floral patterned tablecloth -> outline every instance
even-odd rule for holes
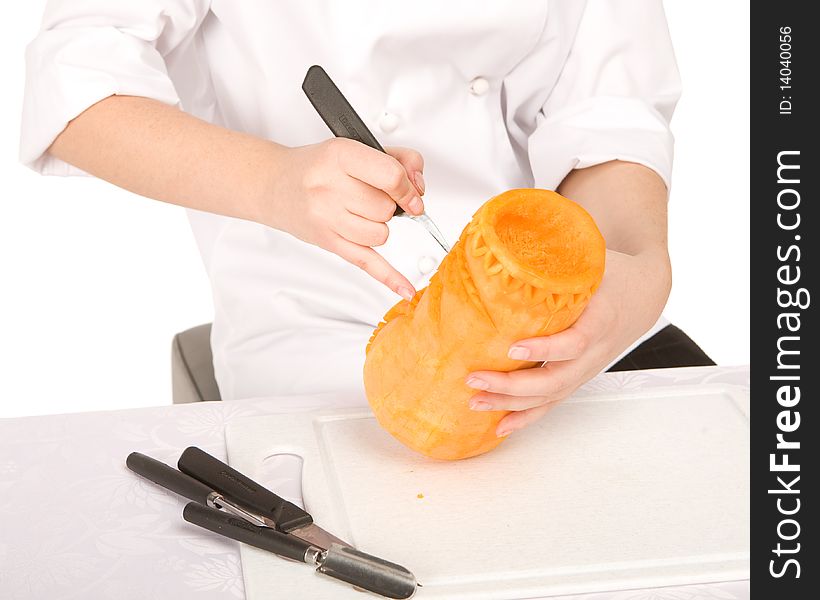
[[[225,459],[224,427],[232,418],[313,409],[334,405],[354,405],[362,400],[340,401],[332,396],[258,399],[0,420],[0,597],[4,600],[103,600],[216,599],[245,598],[237,544],[183,522],[180,514],[185,500],[141,479],[126,469],[124,459],[134,449],[174,465],[182,449],[192,444]],[[721,383],[749,388],[749,368],[745,367],[705,367],[601,374],[578,392]],[[749,598],[749,581],[567,596],[563,600],[741,600]],[[275,487],[281,495],[298,501],[297,478],[284,475]]]

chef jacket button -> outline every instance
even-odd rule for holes
[[[422,256],[418,261],[417,265],[419,272],[423,275],[427,275],[435,269],[437,265],[437,261],[433,257],[429,256]]]
[[[399,119],[397,115],[390,113],[385,112],[379,119],[379,126],[381,130],[385,133],[391,133],[395,131],[398,127],[399,123]]]
[[[470,83],[469,87],[470,93],[476,96],[482,96],[488,92],[489,88],[489,83],[487,79],[483,77],[475,77]]]

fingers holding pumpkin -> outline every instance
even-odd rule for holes
[[[555,402],[551,402],[526,410],[518,412],[513,412],[501,420],[496,428],[496,436],[503,437],[511,433],[516,430],[521,429],[533,423],[541,418],[548,412],[558,404]]]
[[[559,333],[553,335],[520,340],[509,348],[508,357],[514,360],[535,361],[546,362],[571,360],[580,357],[590,344],[589,336],[580,330],[572,327]]]
[[[579,379],[579,368],[573,360],[555,363],[550,363],[540,368],[527,369],[509,372],[489,371],[476,371],[469,374],[465,382],[471,388],[485,392],[489,392],[511,396],[530,396],[551,397],[560,395],[565,392],[569,393],[577,387]]]
[[[547,396],[516,396],[486,392],[482,392],[472,397],[469,402],[469,409],[476,411],[523,411],[550,403],[559,401],[563,397]]]
[[[606,334],[610,326],[610,319],[606,316],[605,311],[597,310],[593,307],[584,312],[575,324],[567,329],[552,335],[530,338],[518,341],[511,346],[508,352],[508,357],[515,360],[539,361],[543,362],[566,361],[580,358],[599,340]]]

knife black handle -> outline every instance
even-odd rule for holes
[[[183,511],[183,517],[186,521],[228,538],[271,552],[283,557],[304,562],[306,551],[313,545],[297,537],[266,527],[256,526],[243,519],[221,511],[192,502],[186,505]]]
[[[219,492],[228,500],[249,511],[273,520],[278,530],[285,533],[314,523],[311,515],[292,503],[282,498],[216,458],[196,447],[189,447],[181,455],[178,462],[178,469]]]
[[[318,65],[312,65],[308,70],[302,85],[302,89],[317,112],[335,136],[355,140],[384,153],[384,149],[322,67]],[[397,206],[394,216],[402,216],[405,212],[402,208]]]
[[[137,452],[133,452],[126,458],[126,464],[129,469],[141,476],[167,489],[196,502],[206,504],[209,495],[214,491],[201,482],[181,472],[166,464],[148,456]]]
[[[302,85],[302,89],[317,112],[335,136],[356,140],[368,146],[381,152],[386,152],[323,68],[317,65],[312,65],[308,70]]]

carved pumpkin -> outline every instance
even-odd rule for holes
[[[508,371],[534,367],[540,363],[510,360],[506,355],[512,343],[530,337],[554,334],[574,324],[598,286],[604,273],[605,243],[591,216],[580,206],[552,191],[519,188],[492,198],[479,209],[426,288],[420,290],[410,302],[403,300],[388,311],[367,345],[364,380],[368,400],[380,425],[405,445],[429,457],[452,460],[470,457],[489,451],[503,440],[495,435],[496,426],[508,411],[479,412],[468,409],[468,400],[477,392],[465,385],[465,377],[474,370]]]

